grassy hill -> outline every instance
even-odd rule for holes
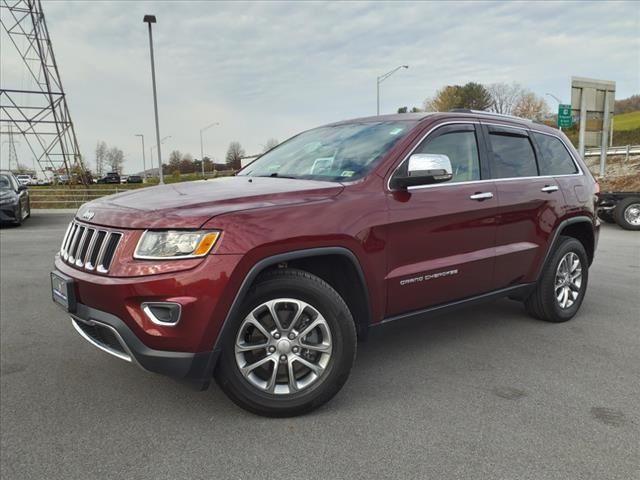
[[[631,130],[635,129],[640,128],[640,111],[636,111],[623,114],[615,115],[614,118],[614,131],[620,131]]]

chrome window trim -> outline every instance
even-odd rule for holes
[[[72,323],[77,332],[87,341],[95,347],[120,359],[132,363],[135,358],[117,330],[109,325],[100,322],[96,322],[92,320],[83,322],[89,325],[98,325],[107,328],[114,334],[126,353],[122,353],[97,342],[82,330],[76,322],[81,321],[71,316]]]
[[[584,174],[579,162],[576,159],[571,151],[566,145],[563,139],[558,135],[546,132],[542,132],[522,126],[514,125],[508,125],[478,120],[454,120],[440,123],[428,130],[402,160],[388,177],[386,184],[387,191],[394,192],[400,190],[395,190],[390,187],[390,182],[397,171],[408,159],[413,153],[426,139],[429,135],[437,129],[449,125],[463,124],[478,125],[489,125],[523,130],[527,132],[532,132],[539,133],[557,138],[565,146],[578,170],[579,173],[559,175],[543,175],[523,177],[494,178],[459,182],[445,182],[434,184],[408,187],[407,191],[419,190],[429,188],[447,187],[447,186],[494,182],[552,178],[581,176]]]

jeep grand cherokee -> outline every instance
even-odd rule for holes
[[[73,327],[92,345],[147,370],[184,378],[206,388],[213,377],[233,401],[251,412],[278,417],[308,412],[332,398],[346,381],[355,359],[356,343],[372,326],[504,296],[523,301],[527,313],[550,322],[563,322],[575,316],[584,298],[600,225],[593,209],[597,184],[562,131],[517,118],[467,111],[452,113],[390,115],[345,121],[306,131],[277,146],[232,177],[140,189],[95,200],[82,206],[69,226],[51,274],[53,299],[69,313]]]

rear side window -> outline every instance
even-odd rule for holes
[[[524,136],[506,133],[490,131],[490,138],[493,155],[493,161],[491,165],[493,178],[511,178],[537,176],[538,174],[534,150],[528,137]]]
[[[415,153],[434,154],[443,154],[448,156],[451,162],[453,171],[453,179],[448,183],[455,182],[471,181],[480,179],[480,172],[478,150],[475,131],[470,130],[466,131],[453,131],[442,134],[433,139],[429,139],[417,149]]]
[[[533,136],[540,150],[539,166],[541,175],[565,175],[578,173],[577,167],[571,156],[564,145],[561,140],[555,137],[543,134],[533,133]]]

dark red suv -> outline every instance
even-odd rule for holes
[[[276,416],[301,414],[326,402],[344,385],[354,361],[357,338],[364,338],[371,326],[503,296],[523,301],[529,314],[554,323],[572,319],[583,301],[600,227],[593,210],[597,184],[565,136],[560,131],[521,119],[470,111],[448,113],[391,115],[340,122],[301,133],[263,155],[232,178],[153,187],[115,195],[84,204],[69,227],[51,275],[53,299],[69,312],[74,327],[90,344],[150,371],[187,379],[205,388],[213,377],[238,405],[257,413]]]

